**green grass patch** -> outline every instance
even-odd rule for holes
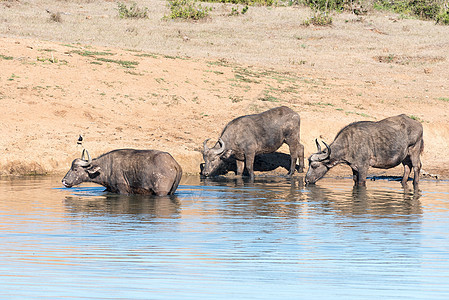
[[[124,3],[119,2],[117,3],[118,9],[118,16],[121,18],[148,18],[148,8],[144,7],[145,8],[141,8],[137,6],[137,3],[133,2],[129,7]]]
[[[164,17],[170,19],[174,19],[199,20],[208,17],[209,13],[212,9],[210,7],[204,6],[200,4],[195,0],[168,0],[168,6],[170,10],[170,14]]]
[[[417,116],[413,115],[408,116],[412,119],[417,121],[423,123],[423,120]]]
[[[241,11],[237,10],[239,9],[235,7],[232,7],[231,12],[228,14],[231,16],[237,16],[241,14],[243,15],[244,14],[248,11],[249,8],[247,4]]]
[[[60,61],[56,58],[55,58],[52,56],[51,58],[37,57],[37,61],[42,62],[58,63]]]
[[[436,19],[436,24],[449,25],[449,7],[446,11],[443,10],[436,16],[435,21]]]
[[[163,55],[164,58],[176,60],[176,59],[187,60],[189,59],[184,57],[179,56]]]
[[[15,73],[11,74],[10,78],[8,78],[8,81],[13,81],[18,78],[20,78],[20,77],[16,75],[14,74]]]
[[[77,46],[70,44],[62,44],[62,46],[73,48],[77,48]]]
[[[352,114],[362,116],[362,117],[375,119],[374,117],[364,113],[355,112],[351,111],[344,111],[346,115],[348,115]]]
[[[131,75],[139,76],[143,76],[145,74],[136,72],[128,70],[124,72]]]
[[[105,62],[109,63],[113,63],[121,65],[122,67],[129,68],[136,68],[134,67],[140,63],[133,61],[116,60],[104,58],[99,57],[101,58],[96,58],[97,61]]]
[[[157,59],[159,57],[155,54],[151,54],[143,53],[141,54],[137,54],[134,56],[141,57],[149,57]]]
[[[220,3],[225,3],[240,4],[244,5],[263,6],[271,6],[276,5],[281,3],[283,1],[275,0],[205,0],[205,2]]]
[[[322,108],[327,107],[334,107],[335,105],[331,103],[323,102],[311,102],[307,101],[309,102],[305,102],[305,105],[312,106],[318,106]],[[335,109],[338,110],[342,111],[344,109]]]
[[[95,51],[83,50],[85,51],[76,50],[72,50],[74,51],[70,51],[70,53],[74,53],[79,55],[82,56],[92,57],[93,56],[103,56],[110,55],[114,55],[116,54],[109,52]]]
[[[328,26],[332,25],[333,20],[329,13],[325,11],[316,11],[313,16],[308,19],[307,19],[301,23],[305,26],[309,26],[311,25],[318,26]]]
[[[230,67],[231,65],[231,63],[225,59],[220,59],[216,61],[208,61],[207,64],[215,66]]]
[[[378,10],[386,10],[395,12],[404,16],[414,16],[424,20],[435,20],[438,24],[449,25],[449,9],[447,1],[433,0],[397,0],[393,1],[389,0],[374,0],[373,7]]]
[[[269,91],[264,91],[264,95],[260,97],[259,98],[260,101],[273,102],[280,102],[280,99],[272,95],[270,95]]]
[[[13,57],[12,56],[0,55],[0,58],[6,60],[13,60]]]
[[[52,49],[50,49],[46,48],[48,49],[40,49],[37,51],[46,52],[56,52],[56,50]]]
[[[245,82],[248,83],[260,83],[260,81],[249,78],[248,77],[238,73],[237,72],[234,76],[234,80],[239,81]]]

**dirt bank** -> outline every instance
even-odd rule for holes
[[[341,127],[351,122],[361,120],[378,120],[396,114],[405,113],[421,121],[424,127],[426,147],[422,157],[424,171],[444,177],[448,176],[446,153],[449,145],[449,126],[448,122],[449,92],[448,40],[438,39],[435,35],[448,33],[446,28],[415,20],[390,20],[381,16],[372,17],[372,22],[343,22],[352,16],[338,16],[332,29],[291,27],[291,38],[295,40],[290,61],[280,54],[280,61],[269,61],[270,54],[255,53],[250,64],[232,54],[213,52],[208,58],[201,42],[183,49],[186,41],[178,38],[170,42],[179,44],[178,55],[173,55],[171,50],[154,52],[148,47],[115,46],[102,41],[103,46],[66,40],[64,36],[52,41],[38,33],[28,34],[7,34],[3,20],[0,41],[0,109],[2,113],[0,147],[0,173],[4,175],[14,174],[45,173],[63,174],[68,169],[72,160],[80,155],[81,149],[76,143],[79,133],[85,137],[84,145],[94,157],[112,149],[128,147],[161,149],[172,153],[187,173],[197,173],[202,159],[199,151],[205,138],[216,139],[226,123],[240,115],[260,112],[281,105],[288,105],[302,116],[302,141],[305,146],[307,156],[316,150],[313,140],[317,137],[330,142]],[[273,50],[285,31],[271,29]],[[348,168],[339,168],[334,174],[349,174]],[[380,20],[386,21],[380,34],[372,28],[379,28]],[[180,23],[165,23],[175,31]],[[400,175],[401,169],[395,169],[390,174]],[[371,170],[376,174],[384,174],[384,170]],[[193,56],[195,46],[200,50],[197,56]],[[11,17],[8,22],[11,28],[15,21]],[[359,34],[359,39],[352,37],[356,30]],[[253,16],[247,22],[255,21],[258,16]],[[248,49],[258,46],[252,42]],[[244,52],[242,46],[234,51]],[[212,19],[210,26],[218,26]],[[283,9],[278,11],[282,20]]]

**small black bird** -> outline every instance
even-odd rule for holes
[[[81,145],[83,140],[82,134],[81,136],[80,134],[77,142],[78,145]]]

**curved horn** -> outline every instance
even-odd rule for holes
[[[318,152],[321,152],[321,147],[317,139],[315,139],[315,141],[317,148]]]
[[[323,142],[327,149],[327,157],[326,158],[330,157],[331,152],[331,148],[327,145],[327,142],[326,144],[323,140]]]
[[[225,150],[225,145],[224,141],[220,138],[219,137],[218,143],[220,144],[220,148],[215,150],[215,154],[218,155],[222,154]]]
[[[321,148],[321,147],[317,139],[315,139],[318,150],[318,152],[312,155],[311,158],[312,160],[317,161],[322,161],[326,160],[330,158],[331,150],[331,149],[327,143],[323,141],[322,141],[326,148],[323,152]]]
[[[206,139],[203,143],[203,150],[204,152],[208,152],[209,151],[209,147],[207,146],[207,142],[211,139]]]
[[[80,166],[85,167],[89,166],[91,164],[92,160],[87,150],[85,149],[84,148],[82,153],[81,160],[79,163]],[[87,155],[87,160],[85,160],[84,155],[85,157],[85,152]]]

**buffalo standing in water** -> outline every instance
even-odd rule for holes
[[[145,150],[121,149],[106,153],[97,158],[92,159],[87,151],[83,150],[81,159],[75,159],[72,163],[71,168],[62,180],[63,185],[70,188],[83,182],[93,182],[104,186],[108,192],[123,194],[154,194],[159,196],[170,195],[175,192],[181,179],[182,174],[182,170],[180,166],[169,153],[155,150]],[[85,158],[85,151],[87,155],[87,161]]]
[[[237,175],[242,175],[245,165],[252,180],[254,177],[254,171],[253,167],[255,155],[265,153],[271,153],[280,148],[283,143],[289,145],[291,160],[290,169],[288,173],[291,177],[295,171],[296,162],[299,158],[299,168],[301,173],[304,167],[304,148],[300,141],[300,116],[290,108],[283,106],[282,107],[274,108],[259,114],[248,115],[239,117],[228,123],[222,132],[221,136],[216,144],[213,148],[208,148],[207,143],[208,139],[204,142],[203,156],[205,164],[202,174],[205,176],[209,176],[221,165],[222,161],[234,154],[237,164]]]
[[[310,156],[309,161],[309,167],[304,182],[312,184],[324,176],[329,169],[340,163],[347,164],[352,168],[354,184],[360,186],[365,186],[368,169],[371,167],[386,169],[394,167],[402,163],[404,167],[404,172],[401,185],[405,186],[412,168],[414,172],[414,177],[413,184],[415,189],[418,187],[419,175],[421,167],[420,154],[422,153],[424,145],[423,138],[423,128],[421,124],[405,115],[403,114],[396,116],[387,118],[377,122],[366,121],[356,122],[345,127],[339,132],[330,146],[325,143],[326,149],[322,151],[317,139],[316,141],[318,152]]]

